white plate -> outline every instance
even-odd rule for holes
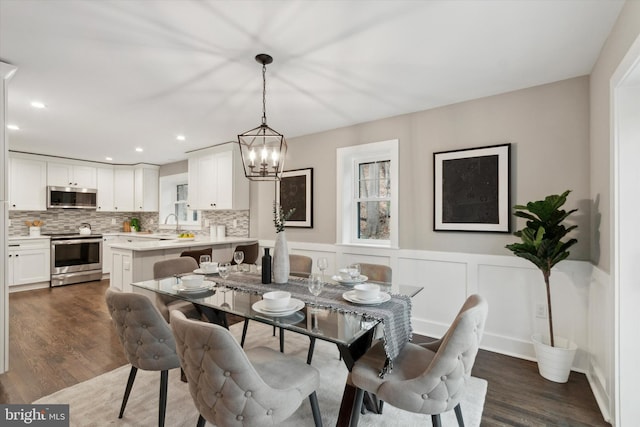
[[[195,239],[195,237],[178,237],[177,240],[180,241],[194,241]]]
[[[207,290],[211,290],[215,285],[215,282],[208,281],[204,281],[202,285],[203,286],[191,288],[192,287],[185,287],[181,285],[177,284],[172,286],[172,289],[182,293],[195,293],[202,292]]]
[[[342,284],[354,284],[366,282],[368,279],[368,277],[364,275],[360,275],[359,278],[355,279],[343,279],[341,276],[335,275],[331,277],[333,278],[331,279]]]
[[[200,268],[195,269],[193,272],[193,273],[198,274],[202,274],[207,275],[216,274],[218,273],[218,269],[217,266],[214,270],[205,272],[205,271]]]
[[[388,301],[391,299],[391,295],[385,292],[380,292],[378,298],[371,300],[365,300],[359,299],[356,295],[356,290],[351,290],[353,291],[348,291],[343,293],[343,298],[348,301],[356,304],[367,305],[375,305],[383,303]]]
[[[266,315],[273,317],[278,317],[287,316],[292,314],[304,308],[305,304],[303,301],[293,298],[291,298],[288,306],[282,311],[273,311],[266,309],[264,304],[264,300],[260,300],[252,305],[252,309],[257,312]]]

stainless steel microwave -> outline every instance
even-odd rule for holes
[[[96,209],[97,203],[97,190],[94,189],[67,187],[47,186],[47,207],[50,209],[65,208],[92,209]]]

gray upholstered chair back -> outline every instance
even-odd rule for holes
[[[310,257],[302,255],[291,254],[289,255],[290,269],[290,275],[295,276],[308,278],[312,271],[313,260]]]
[[[106,297],[107,305],[120,340],[123,346],[127,359],[132,366],[140,369],[152,371],[161,371],[179,367],[180,363],[176,350],[174,337],[168,324],[150,299],[144,295],[132,293],[123,293],[107,288]]]
[[[156,262],[153,267],[153,271],[154,279],[159,279],[173,276],[173,275],[193,272],[194,270],[198,268],[198,263],[194,258],[187,256],[183,257],[178,257]]]
[[[243,425],[260,426],[277,425],[292,414],[299,407],[301,402],[315,390],[319,379],[317,370],[304,364],[302,370],[296,365],[300,363],[270,349],[263,353],[252,353],[251,362],[247,356],[250,351],[262,350],[259,348],[252,349],[245,353],[231,333],[219,325],[187,319],[183,314],[177,311],[171,311],[171,324],[175,336],[178,352],[187,378],[191,395],[202,417],[220,426]],[[297,378],[307,378],[293,387],[286,383],[285,376],[292,374]],[[264,375],[265,367],[270,373],[263,379],[256,369]],[[277,387],[272,387],[264,381],[277,384]],[[277,358],[269,357],[274,353]]]
[[[381,388],[378,395],[381,399],[397,407],[415,412],[434,413],[434,408],[440,408],[439,412],[444,412],[452,409],[459,403],[462,397],[474,363],[482,336],[488,311],[488,304],[480,295],[471,295],[466,301],[448,330],[440,340],[422,346],[436,350],[435,355],[425,371],[406,381],[388,381]],[[393,400],[387,400],[394,396]]]
[[[242,251],[244,254],[243,264],[253,264],[257,261],[259,253],[259,243],[255,243],[246,245],[238,245],[233,251]],[[236,264],[232,256],[231,264],[234,265]]]
[[[369,281],[390,284],[392,283],[392,271],[391,267],[384,265],[377,264],[359,263],[361,270],[361,274],[367,276]]]
[[[191,273],[199,267],[198,263],[193,257],[187,256],[183,256],[155,262],[153,267],[154,279],[159,279],[173,276],[179,274]],[[172,309],[178,309],[184,312],[189,317],[197,318],[199,315],[191,303],[179,300],[173,297],[156,293],[155,296],[155,304],[165,320],[169,323],[169,311]]]

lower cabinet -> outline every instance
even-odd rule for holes
[[[17,240],[13,239],[8,241],[8,285],[11,287],[22,285],[46,282],[50,282],[51,273],[50,268],[50,243],[49,239],[31,239]]]

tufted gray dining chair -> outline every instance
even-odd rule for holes
[[[138,369],[161,372],[158,425],[164,426],[167,397],[168,375],[168,370],[180,367],[180,362],[176,350],[174,337],[168,324],[150,299],[144,295],[132,293],[122,293],[109,288],[106,292],[106,303],[124,350],[125,355],[131,366],[130,372],[118,418],[122,418],[135,378]]]
[[[464,427],[460,403],[478,351],[488,311],[488,305],[485,299],[475,293],[467,299],[446,334],[440,339],[431,343],[418,345],[411,343],[406,344],[401,353],[393,362],[393,369],[382,378],[378,376],[386,358],[383,344],[379,342],[370,349],[356,362],[349,376],[349,380],[357,387],[355,404],[352,411],[351,426],[357,426],[363,398],[364,391],[375,394],[379,399],[401,409],[416,413],[431,414],[433,427],[440,427],[440,414],[454,409],[460,427]]]
[[[183,256],[155,262],[153,266],[153,271],[154,279],[159,279],[192,272],[198,268],[198,263],[193,257],[187,256]],[[169,322],[169,311],[176,309],[182,311],[187,317],[200,318],[201,316],[192,303],[169,296],[155,293],[155,301],[156,305],[167,322]]]
[[[171,311],[171,322],[181,363],[187,377],[191,395],[200,414],[197,427],[205,426],[205,420],[218,426],[276,426],[293,414],[305,398],[309,397],[315,425],[320,427],[322,423],[315,390],[319,387],[319,371],[293,357],[289,357],[266,347],[259,347],[244,351],[230,332],[219,325],[188,319],[180,311]]]

